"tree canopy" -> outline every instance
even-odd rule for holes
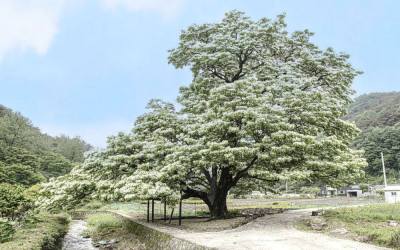
[[[26,187],[48,180],[53,177],[57,177],[69,173],[75,164],[84,160],[84,153],[92,147],[79,137],[72,138],[62,135],[58,137],[54,138],[46,134],[41,133],[39,129],[33,126],[31,121],[18,112],[14,112],[6,107],[0,105],[0,183],[7,183],[19,185]]]
[[[347,107],[349,113],[342,119],[355,122],[357,126],[363,129],[362,133],[352,143],[355,148],[364,150],[368,165],[366,172],[367,177],[366,181],[370,183],[383,184],[381,156],[382,151],[385,157],[385,162],[388,179],[392,182],[397,183],[400,176],[400,92],[389,92],[387,93],[374,93],[362,95],[356,98],[354,102]]]
[[[400,92],[390,92],[386,93],[375,93],[365,94],[360,96],[356,98],[354,102],[348,106],[348,114],[343,118],[344,120],[353,121],[357,124],[357,126],[363,130],[370,128],[377,127],[382,127],[393,126],[400,121]]]
[[[64,201],[71,199],[71,195],[58,190],[71,190],[72,186],[80,192],[93,186],[93,196],[111,200],[124,200],[162,197],[172,201],[180,197],[198,197],[208,205],[213,218],[229,217],[225,200],[230,189],[236,187],[262,186],[271,188],[278,181],[299,179],[320,180],[332,186],[343,185],[361,177],[366,163],[359,151],[351,149],[350,143],[360,132],[354,124],[338,119],[345,115],[345,106],[350,104],[351,86],[354,77],[359,74],[347,61],[349,56],[343,53],[335,53],[333,49],[321,50],[308,40],[313,34],[307,30],[287,33],[283,14],[272,20],[264,18],[254,22],[242,12],[231,11],[219,22],[190,26],[181,33],[179,46],[169,51],[169,63],[178,68],[189,67],[193,73],[192,83],[181,88],[178,99],[181,109],[177,111],[172,104],[157,100],[150,101],[148,107],[151,111],[138,118],[131,133],[110,137],[107,148],[89,155],[82,167],[74,169],[71,174],[47,185],[44,192],[57,194],[57,199],[43,200],[43,204],[52,204],[56,201]]]

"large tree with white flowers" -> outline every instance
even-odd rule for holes
[[[132,133],[111,138],[106,150],[91,155],[83,166],[97,187],[95,193],[100,197],[112,199],[124,199],[170,197],[166,199],[197,197],[207,204],[213,218],[229,217],[226,201],[229,190],[233,187],[272,187],[276,182],[295,179],[319,180],[333,186],[346,184],[363,175],[362,169],[367,165],[360,152],[350,148],[350,143],[360,132],[353,124],[340,119],[345,113],[345,106],[351,102],[350,96],[353,92],[351,85],[355,76],[359,74],[349,63],[347,54],[335,53],[333,49],[321,50],[309,40],[312,35],[308,30],[289,33],[285,30],[284,16],[280,15],[274,20],[264,18],[258,21],[253,21],[241,12],[231,11],[219,22],[191,26],[182,32],[179,45],[170,51],[169,62],[177,68],[189,67],[193,73],[192,83],[180,89],[178,100],[180,107],[178,111],[170,104],[154,99],[148,106],[153,110],[138,119]]]

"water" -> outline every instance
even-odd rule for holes
[[[73,220],[73,224],[72,224],[71,228],[65,237],[63,242],[63,246],[62,250],[92,250],[97,249],[92,244],[92,239],[90,238],[84,238],[81,236],[82,232],[86,229],[85,222],[81,220]]]

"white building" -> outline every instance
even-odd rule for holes
[[[393,203],[400,202],[400,185],[398,184],[392,184],[394,185],[389,185],[383,189],[383,190],[385,194],[385,202],[388,203]]]

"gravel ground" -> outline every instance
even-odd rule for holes
[[[288,211],[281,214],[269,215],[256,219],[256,220],[237,229],[219,232],[207,232],[195,233],[173,228],[159,228],[159,229],[182,239],[193,242],[200,245],[216,249],[222,249],[226,250],[237,249],[273,249],[281,250],[302,249],[306,250],[353,249],[367,250],[374,249],[388,249],[385,248],[346,239],[334,238],[326,235],[299,231],[294,228],[294,223],[298,220],[310,216],[312,209]]]

